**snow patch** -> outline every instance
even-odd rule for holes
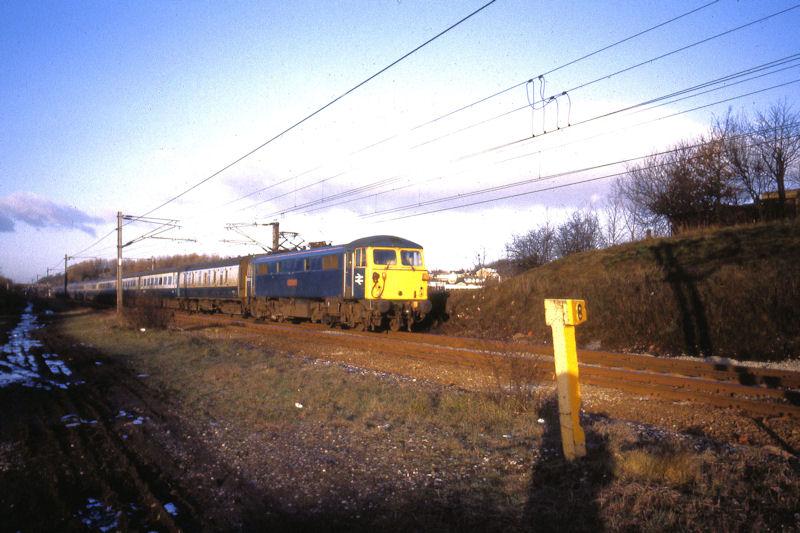
[[[77,516],[88,529],[97,529],[104,533],[118,529],[121,512],[114,510],[113,506],[108,506],[93,498],[88,498],[85,507],[78,512]]]
[[[5,387],[15,383],[28,387],[50,390],[54,387],[65,389],[72,384],[67,378],[73,373],[56,353],[39,353],[38,349],[42,347],[42,343],[32,337],[32,332],[41,327],[33,311],[33,304],[29,303],[20,318],[20,323],[9,333],[9,341],[0,348],[0,387]],[[52,378],[42,376],[42,368],[47,368]]]
[[[176,505],[170,502],[164,504],[164,509],[173,517],[178,515],[178,511]]]
[[[81,425],[93,425],[97,424],[97,420],[91,419],[93,420],[84,419],[75,414],[68,414],[61,417],[61,420],[67,428],[72,428],[77,427]]]

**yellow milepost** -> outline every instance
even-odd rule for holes
[[[545,314],[546,322],[552,329],[562,444],[564,455],[570,461],[586,455],[585,436],[580,424],[580,393],[575,335],[575,326],[586,321],[587,315],[585,302],[581,300],[565,299],[545,299]]]

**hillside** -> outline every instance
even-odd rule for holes
[[[586,300],[590,320],[578,328],[578,345],[598,349],[641,351],[663,355],[714,355],[756,360],[800,359],[800,224],[795,221],[708,230],[671,238],[649,240],[571,256],[532,270],[476,292],[458,292],[450,294],[447,304],[448,319],[440,328],[445,333],[472,336],[506,338],[523,335],[535,342],[547,342],[551,333],[545,325],[543,303],[544,298],[581,298]]]

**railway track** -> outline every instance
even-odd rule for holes
[[[578,350],[581,384],[611,389],[638,396],[741,410],[753,415],[769,417],[785,416],[800,420],[800,372],[692,360],[659,358],[647,356],[584,350]],[[535,385],[542,382],[553,382],[552,348],[526,343],[452,337],[415,333],[375,333],[335,330],[312,324],[291,325],[245,321],[235,317],[190,315],[183,321],[201,327],[234,325],[266,334],[279,333],[301,345],[313,339],[332,346],[376,352],[389,356],[442,365],[489,374],[501,383]]]

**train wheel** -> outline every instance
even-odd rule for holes
[[[396,332],[400,330],[402,325],[401,317],[399,316],[393,316],[390,321],[389,326],[391,330],[392,331]]]

